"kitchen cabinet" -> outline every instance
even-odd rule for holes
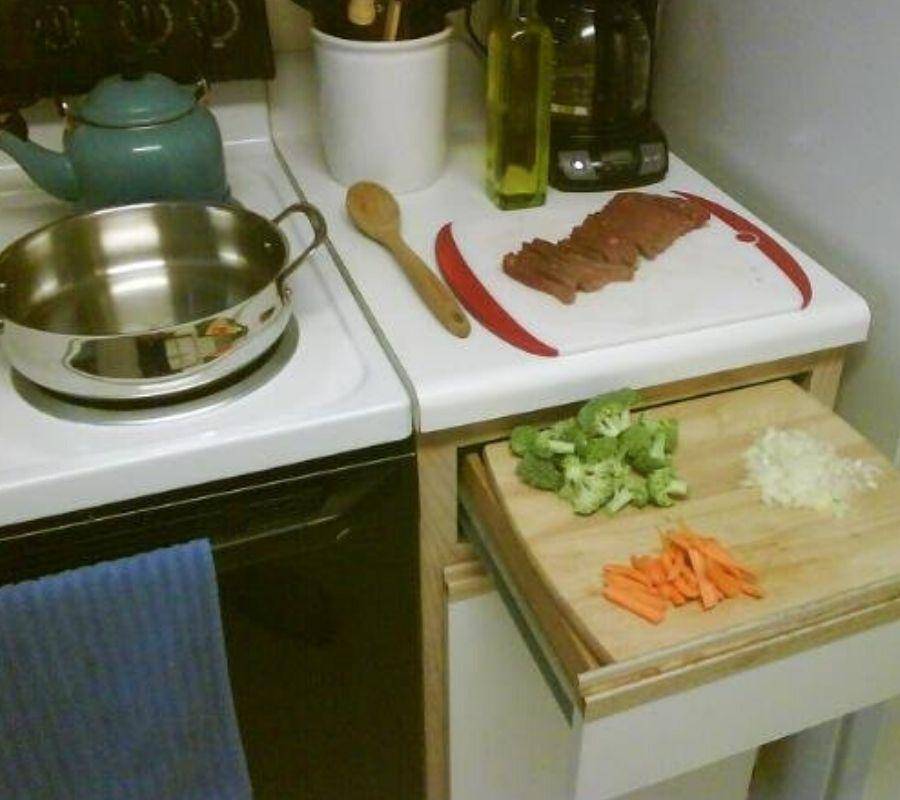
[[[427,764],[429,800],[444,800],[451,797],[447,782],[450,771],[447,731],[450,725],[447,702],[447,620],[445,570],[449,568],[477,573],[481,570],[477,554],[460,533],[458,509],[459,473],[465,454],[485,444],[506,437],[515,424],[553,420],[572,412],[575,407],[570,405],[424,434],[417,435],[417,447],[420,493],[420,548],[422,599]],[[648,404],[659,404],[781,379],[792,379],[829,407],[833,407],[840,382],[846,352],[845,348],[835,348],[719,372],[676,382],[643,387],[641,392]]]
[[[892,666],[900,651],[900,552],[892,533],[900,523],[896,474],[886,472],[878,491],[859,502],[851,517],[833,525],[811,513],[761,511],[744,525],[743,546],[768,558],[762,574],[771,598],[704,619],[698,628],[684,615],[661,630],[617,629],[610,617],[597,631],[613,661],[602,662],[587,629],[591,624],[563,582],[572,579],[572,562],[584,562],[584,572],[599,571],[598,554],[606,548],[629,550],[629,522],[616,520],[617,534],[600,542],[600,530],[579,540],[578,522],[566,528],[565,507],[531,543],[526,530],[538,514],[534,503],[514,507],[519,484],[503,471],[504,444],[468,453],[459,474],[464,526],[493,577],[524,643],[513,647],[489,605],[468,600],[450,604],[451,775],[465,791],[473,780],[491,780],[468,770],[466,752],[494,752],[470,742],[495,737],[508,743],[501,756],[515,750],[554,754],[552,766],[523,754],[518,760],[537,786],[547,781],[562,799],[615,798],[666,781],[664,797],[677,796],[671,778],[689,786],[751,763],[757,746],[900,694],[900,676]],[[751,429],[769,423],[809,428],[834,440],[852,457],[880,458],[860,436],[790,382],[776,382],[673,407],[695,452],[709,449],[699,432],[721,438],[742,413],[749,418],[714,467],[686,452],[680,462],[696,491],[695,517],[738,531],[740,523],[728,524],[729,515],[749,520],[759,502],[745,489],[716,492],[718,468],[730,484]],[[471,563],[445,571],[449,599],[485,588]],[[795,590],[792,574],[811,561],[815,579]],[[486,784],[483,797],[503,797]],[[804,546],[818,553],[815,559],[803,554]],[[541,547],[554,552],[542,563]],[[568,558],[561,555],[566,544],[574,547]]]
[[[447,581],[449,603],[448,612],[451,793],[454,800],[564,800],[572,796],[573,758],[577,755],[578,731],[567,722],[499,595],[488,582],[451,569]],[[753,748],[664,782],[621,795],[619,800],[746,800],[756,752]],[[630,737],[623,745],[647,751]]]

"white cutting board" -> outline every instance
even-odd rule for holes
[[[566,306],[553,297],[520,284],[502,272],[503,255],[519,249],[523,242],[539,237],[553,242],[565,237],[583,218],[568,212],[543,208],[509,213],[486,224],[484,219],[455,221],[452,227],[454,240],[465,262],[496,301],[529,333],[565,355],[800,310],[803,301],[800,291],[755,244],[738,241],[734,229],[713,217],[705,228],[690,232],[654,260],[641,259],[632,283],[613,283],[594,293],[579,293],[574,305]]]

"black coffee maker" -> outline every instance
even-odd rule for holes
[[[556,63],[552,104],[552,126],[550,168],[550,183],[563,191],[593,191],[626,188],[650,184],[662,179],[668,171],[668,148],[665,136],[650,114],[649,105],[658,0],[542,0],[541,11],[553,34],[556,45]]]

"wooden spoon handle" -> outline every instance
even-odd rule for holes
[[[469,320],[451,292],[415,252],[400,237],[392,237],[387,244],[422,300],[446,329],[460,338],[467,338],[472,330]]]

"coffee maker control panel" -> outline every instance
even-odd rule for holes
[[[0,0],[0,95],[6,105],[23,104],[40,97],[79,93],[89,90],[100,78],[137,65],[144,70],[160,72],[184,83],[204,76],[208,80],[271,78],[275,72],[264,0]]]

